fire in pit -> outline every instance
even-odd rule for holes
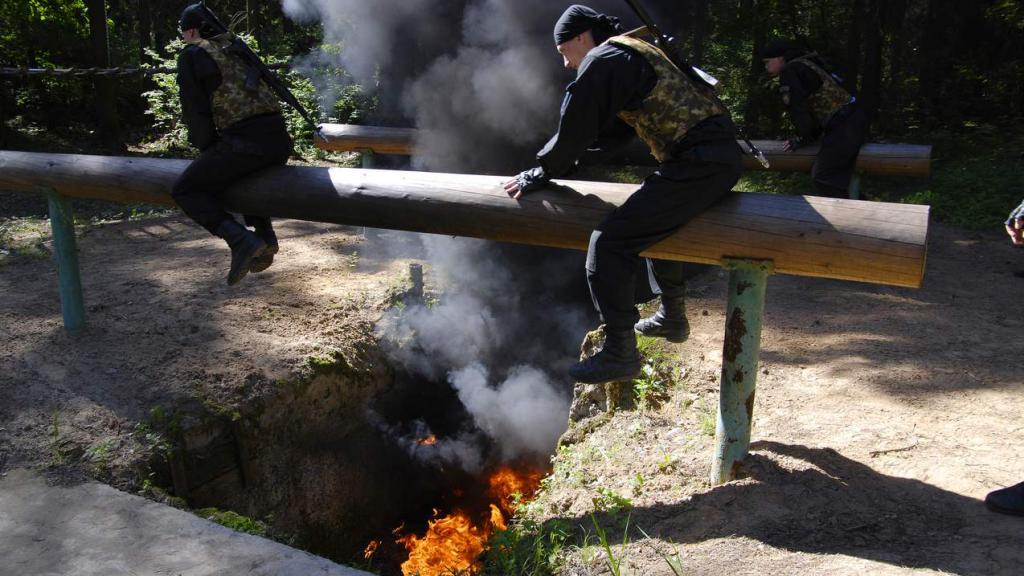
[[[530,465],[517,467],[506,466],[489,473],[487,496],[491,500],[484,509],[456,509],[442,518],[435,510],[435,518],[430,520],[425,534],[418,537],[415,533],[401,534],[403,527],[396,530],[397,542],[401,543],[409,553],[409,558],[401,566],[403,576],[439,576],[446,574],[477,571],[480,567],[478,559],[484,550],[487,541],[494,532],[505,530],[517,504],[532,497],[537,490],[545,471]]]

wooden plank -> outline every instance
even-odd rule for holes
[[[316,145],[323,149],[333,151],[357,151],[367,149],[377,153],[414,156],[419,135],[417,129],[401,128],[388,128],[335,124],[324,124],[321,134],[316,138]],[[931,169],[931,145],[891,144],[868,143],[862,147],[857,163],[857,171],[872,174],[929,177]],[[776,141],[758,140],[753,143],[763,151],[770,161],[770,171],[799,172],[809,172],[820,148],[816,145],[789,152],[783,150],[784,142]],[[657,165],[646,145],[635,140],[615,157],[618,162],[631,165]],[[744,167],[749,170],[765,170],[755,158],[744,154]],[[741,142],[741,147],[746,150],[746,145]]]
[[[377,170],[281,166],[240,183],[226,193],[225,200],[233,211],[263,216],[482,238],[491,240],[585,250],[593,227],[637,189],[634,185],[564,181],[515,201],[506,196],[501,185],[507,177]],[[705,212],[673,236],[647,251],[646,256],[719,265],[728,258],[772,259],[777,273],[833,278],[919,288],[924,273],[929,207],[813,197],[737,193]],[[32,192],[40,184],[66,196],[170,205],[169,189],[188,161],[12,152],[0,151],[0,190]]]

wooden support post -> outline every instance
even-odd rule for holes
[[[375,167],[374,156],[374,151],[368,148],[364,148],[357,151],[360,155],[361,159],[361,167],[365,169],[372,169]]]
[[[855,200],[859,200],[861,195],[861,175],[859,172],[855,172],[851,180],[848,191],[850,199]]]
[[[50,189],[46,191],[48,198],[49,214],[53,235],[54,252],[58,270],[61,306],[65,328],[72,333],[80,331],[85,326],[85,315],[75,236],[73,211],[69,199]]]
[[[716,430],[716,443],[710,475],[712,486],[735,479],[737,465],[745,459],[749,449],[767,279],[774,269],[771,261],[741,260],[727,260],[726,265],[730,270],[730,275],[719,407]]]

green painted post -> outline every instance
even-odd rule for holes
[[[855,200],[859,200],[861,195],[861,177],[860,173],[854,173],[853,177],[852,177],[848,192],[849,198]]]
[[[767,278],[774,268],[770,261],[729,260],[725,263],[730,270],[730,275],[719,409],[716,430],[716,444],[710,475],[712,486],[735,479],[737,465],[745,459],[749,448]]]
[[[360,154],[361,168],[368,169],[373,169],[375,166],[374,157],[374,153],[372,149],[359,149],[358,151]]]
[[[375,168],[375,157],[373,149],[359,149],[358,151],[360,154],[361,168],[366,169],[371,169]],[[363,227],[362,230],[362,237],[365,239],[374,239],[379,237],[379,234],[371,228]]]
[[[69,199],[62,196],[52,189],[46,189],[48,200],[49,214],[53,236],[54,250],[58,271],[61,306],[65,328],[70,332],[74,333],[85,327],[85,315],[76,244],[73,210]]]

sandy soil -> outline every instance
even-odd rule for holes
[[[781,276],[770,281],[755,417],[754,448],[744,479],[712,490],[705,481],[712,440],[701,428],[715,404],[722,341],[725,276],[714,270],[691,283],[692,340],[678,346],[686,381],[660,410],[623,411],[557,457],[556,486],[539,501],[545,515],[588,526],[595,496],[614,492],[632,500],[631,522],[652,536],[650,540],[631,532],[631,545],[617,551],[631,574],[673,574],[662,556],[676,554],[687,574],[902,574],[911,573],[1020,574],[1024,566],[1024,519],[987,513],[981,501],[987,491],[1024,480],[1019,444],[1024,438],[1023,319],[1019,311],[1024,281],[1012,273],[1024,268],[1024,255],[997,233],[971,233],[935,225],[924,288],[911,290]],[[404,283],[407,259],[374,254],[358,230],[293,222],[281,226],[283,250],[275,267],[232,290],[223,285],[227,254],[219,242],[178,217],[116,224],[88,230],[79,240],[89,326],[75,338],[62,329],[55,269],[50,259],[18,258],[0,268],[0,471],[29,466],[59,468],[69,461],[104,462],[86,471],[130,488],[141,480],[119,469],[140,448],[136,426],[157,407],[209,401],[230,408],[271,381],[297,374],[309,357],[348,347],[370,332],[391,292]],[[565,573],[608,573],[600,553],[584,550],[575,555]]]
[[[281,224],[282,251],[272,268],[231,289],[223,282],[230,256],[222,242],[179,216],[104,226],[79,232],[80,265],[87,312],[87,328],[73,337],[62,328],[55,266],[49,258],[21,257],[0,268],[0,325],[5,336],[0,343],[0,468],[55,465],[94,460],[91,470],[125,488],[137,487],[142,480],[125,470],[147,446],[137,423],[151,421],[155,410],[169,413],[200,404],[227,411],[262,393],[276,380],[296,379],[308,368],[308,359],[355,346],[370,337],[389,295],[407,279],[407,260],[372,255],[360,229],[295,222]]]
[[[907,573],[1024,574],[1024,519],[989,513],[981,502],[988,491],[1024,481],[1020,444],[1024,439],[1024,318],[1013,309],[1024,298],[1024,279],[1013,274],[1024,268],[1024,254],[998,233],[971,233],[934,225],[924,288],[913,290],[783,276],[770,279],[753,432],[753,450],[744,479],[711,490],[707,480],[713,439],[704,426],[716,409],[724,320],[725,273],[712,272],[691,283],[690,317],[694,325],[690,342],[677,346],[687,378],[661,410],[621,412],[581,442],[557,456],[555,488],[540,498],[541,518],[560,518],[594,530],[588,514],[595,498],[608,502],[608,493],[631,499],[630,522],[653,538],[631,531],[629,547],[615,551],[634,574],[674,574],[664,558],[678,559],[686,574],[903,574]],[[607,558],[601,551],[585,550],[573,556],[571,574],[607,574]],[[602,525],[624,524],[623,512],[601,516]]]

